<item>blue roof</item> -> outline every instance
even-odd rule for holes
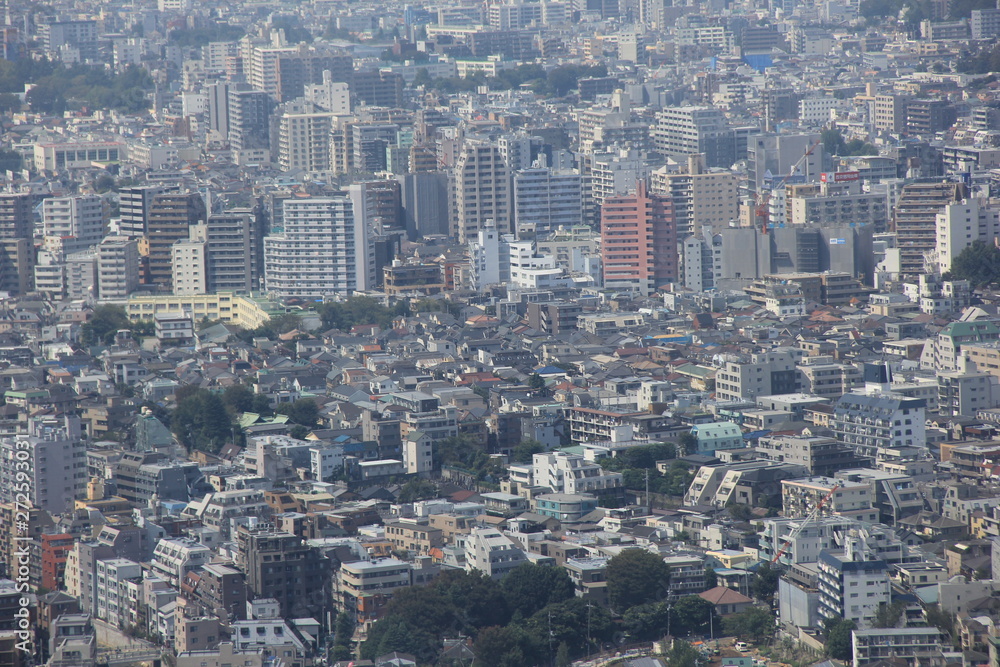
[[[534,373],[541,375],[546,374],[563,374],[567,371],[558,367],[549,365],[551,366],[545,366],[534,370]]]

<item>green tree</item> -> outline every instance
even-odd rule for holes
[[[968,280],[974,288],[982,287],[996,283],[1000,274],[1000,250],[994,244],[979,240],[975,240],[960,252],[952,262],[951,268],[946,277],[958,280]]]
[[[310,398],[302,398],[290,403],[282,404],[276,409],[276,413],[287,415],[291,421],[308,428],[314,428],[318,422],[319,410],[315,400]]]
[[[85,345],[95,345],[100,344],[109,345],[113,343],[116,332],[123,329],[129,330],[133,328],[124,307],[109,305],[103,305],[95,308],[92,317],[81,328],[81,342]]]
[[[744,503],[730,502],[727,506],[727,510],[731,517],[739,521],[749,521],[752,517],[752,507]]]
[[[698,449],[698,438],[692,433],[686,432],[680,434],[678,437],[678,450],[684,455],[689,455],[697,453]]]
[[[714,568],[710,567],[706,567],[705,571],[705,575],[706,587],[709,590],[718,586],[718,578]]]
[[[537,440],[528,438],[523,440],[513,449],[512,456],[513,462],[520,463],[527,463],[532,462],[534,454],[539,453],[543,453],[545,450],[544,446]]]
[[[171,430],[186,447],[206,451],[213,454],[218,452],[226,441],[232,438],[234,426],[222,398],[217,394],[207,390],[196,388],[192,391],[183,388],[176,393],[177,405],[171,418]]]
[[[740,613],[723,619],[723,630],[728,635],[735,635],[742,639],[747,639],[760,642],[773,635],[775,630],[775,618],[769,610],[754,606]]]
[[[714,626],[716,634],[721,628],[717,622],[713,624],[715,617],[715,608],[713,604],[697,595],[687,595],[678,599],[673,605],[671,621],[671,630],[675,636],[687,634],[708,634]]]
[[[533,373],[528,379],[527,385],[538,394],[542,394],[546,392],[546,381],[539,374]]]
[[[902,602],[897,601],[890,603],[883,602],[879,604],[873,623],[873,628],[896,628],[903,612],[904,606]]]
[[[852,639],[852,631],[857,627],[853,620],[836,619],[836,622],[832,623],[826,635],[826,650],[830,657],[839,660],[849,660],[853,658]]]
[[[755,598],[772,603],[774,595],[777,591],[781,575],[781,571],[772,567],[768,561],[760,565],[755,573],[750,586],[751,592]]]
[[[485,667],[522,667],[526,665],[540,664],[543,659],[542,646],[538,644],[535,637],[519,626],[495,627],[484,628],[477,637],[474,646],[474,650],[476,657],[476,664]]]
[[[621,613],[635,606],[665,599],[669,587],[670,569],[660,556],[638,548],[633,548],[623,551],[609,560],[606,567],[606,575],[608,598],[612,608]]]
[[[222,395],[222,400],[225,405],[231,412],[236,413],[251,412],[254,405],[254,394],[248,387],[242,384],[233,384],[226,388]]]
[[[637,641],[644,641],[657,639],[663,636],[666,631],[671,610],[666,602],[653,602],[632,607],[622,615],[622,622],[630,639]]]
[[[681,640],[674,640],[673,645],[667,656],[668,667],[698,667],[701,657],[700,652],[689,643]]]
[[[334,661],[345,661],[350,660],[353,654],[352,648],[353,644],[354,622],[349,614],[343,612],[337,615],[335,626],[335,633],[331,656]]]
[[[678,461],[671,464],[666,473],[662,492],[670,496],[681,497],[685,494],[694,478],[694,474],[688,465]]]
[[[406,482],[400,491],[397,501],[401,503],[408,503],[423,500],[436,498],[438,495],[437,487],[431,482],[425,479],[419,478],[412,478]]]
[[[571,667],[573,663],[570,657],[569,645],[562,641],[559,645],[555,658],[555,663],[556,667]]]
[[[530,618],[525,624],[525,628],[534,635],[539,644],[547,645],[549,637],[553,644],[566,643],[572,657],[579,657],[588,653],[588,629],[591,641],[602,642],[610,639],[613,629],[611,616],[607,609],[599,605],[590,604],[581,598],[573,597],[563,602],[548,605]]]
[[[548,565],[542,565],[531,563],[524,563],[507,574],[500,583],[510,610],[525,618],[529,617],[548,605],[562,602],[575,596],[573,584],[565,569]]]

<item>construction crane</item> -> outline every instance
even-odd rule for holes
[[[833,496],[835,492],[841,488],[841,484],[836,484],[816,505],[803,521],[796,527],[788,537],[772,559],[770,563],[774,564],[780,559],[791,545],[795,538],[801,533],[804,528],[817,518],[825,505]]]
[[[760,227],[763,234],[769,234],[769,203],[773,190],[781,188],[785,185],[789,178],[793,176],[802,164],[814,151],[822,142],[821,138],[812,143],[795,164],[790,168],[788,173],[779,181],[776,187],[768,189],[764,192],[757,195],[757,201],[755,209],[755,218],[760,220]]]

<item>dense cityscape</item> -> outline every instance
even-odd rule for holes
[[[437,0],[400,4],[371,0],[96,0],[4,1],[0,27],[0,667],[1000,667],[1000,5],[994,0]]]

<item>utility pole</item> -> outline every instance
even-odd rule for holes
[[[650,502],[649,489],[649,471],[648,467],[645,471],[645,496],[647,509],[651,508]]]

